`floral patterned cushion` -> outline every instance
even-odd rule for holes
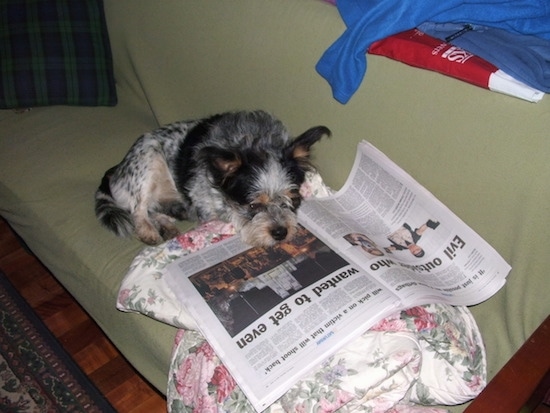
[[[438,304],[432,304],[404,310],[384,319],[339,351],[295,385],[266,411],[273,412],[378,412],[440,412],[445,410],[428,406],[460,404],[473,399],[486,385],[486,358],[482,339],[474,319],[467,308]],[[195,323],[163,280],[163,268],[177,258],[234,235],[234,228],[226,223],[215,221],[206,223],[159,246],[145,248],[134,260],[120,288],[117,306],[122,311],[137,312],[180,328],[176,336],[168,380],[167,396],[169,412],[254,412],[253,408],[203,336],[197,330]],[[304,196],[326,196],[329,192],[318,175],[311,176],[301,190]]]
[[[486,385],[486,369],[484,347],[475,322],[467,308],[436,304],[412,308],[397,313],[383,320],[334,355],[299,382],[266,411],[271,412],[388,412],[417,413],[444,412],[443,408],[431,407],[437,405],[453,405],[463,403],[476,396]],[[254,412],[253,408],[203,336],[197,330],[178,330],[170,368],[167,394],[169,412]]]

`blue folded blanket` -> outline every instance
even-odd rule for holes
[[[335,99],[342,103],[346,103],[359,87],[367,68],[366,51],[373,42],[403,31],[417,27],[425,22],[446,23],[466,23],[502,29],[514,33],[536,36],[550,41],[550,3],[546,0],[421,0],[337,0],[337,7],[347,27],[342,36],[326,50],[316,66],[317,70],[331,85]]]

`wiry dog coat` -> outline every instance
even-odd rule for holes
[[[258,246],[267,246],[279,241],[289,240],[293,236],[297,224],[296,211],[302,201],[298,190],[307,172],[313,169],[310,160],[310,147],[324,135],[330,135],[330,131],[324,126],[313,127],[292,141],[282,123],[265,111],[223,113],[203,120],[176,122],[141,136],[120,163],[107,171],[96,194],[95,212],[98,218],[108,229],[121,236],[135,235],[146,244],[157,244],[178,234],[173,221],[187,219],[203,221],[218,219],[233,223],[245,242]]]

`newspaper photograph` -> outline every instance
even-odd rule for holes
[[[361,142],[353,167],[345,186],[332,196],[304,201],[299,211],[300,228],[293,240],[267,248],[251,248],[235,236],[178,259],[168,267],[164,276],[168,284],[197,322],[202,332],[258,412],[262,411],[276,400],[302,377],[351,340],[385,317],[398,310],[429,303],[440,302],[455,305],[473,305],[488,299],[503,286],[510,267],[491,246],[409,175],[369,143]]]
[[[397,310],[399,303],[395,295],[358,267],[337,253],[301,225],[291,243],[278,244],[270,248],[250,248],[236,236],[179,259],[170,266],[165,279],[196,320],[202,332],[257,410],[263,410],[276,400],[309,370],[321,362],[338,348],[366,330],[381,318]]]

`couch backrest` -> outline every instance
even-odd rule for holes
[[[335,7],[320,0],[246,0],[232,1],[210,0],[191,1],[171,0],[104,0],[119,87],[143,90],[159,122],[164,123],[232,109],[263,108],[276,114],[297,134],[315,124],[324,124],[333,130],[334,137],[318,147],[317,156],[326,180],[335,187],[340,186],[351,168],[356,141],[368,139],[450,202],[457,198],[456,191],[467,191],[472,184],[479,192],[497,194],[506,184],[495,183],[495,179],[512,180],[504,171],[519,165],[521,157],[540,156],[531,150],[546,141],[550,124],[550,103],[548,97],[537,105],[485,90],[438,74],[414,68],[377,56],[368,55],[368,72],[359,90],[345,106],[332,99],[329,85],[315,72],[315,65],[322,54],[343,31],[344,26]],[[478,168],[486,169],[489,175],[479,177]],[[434,168],[439,170],[439,178],[432,176]]]

